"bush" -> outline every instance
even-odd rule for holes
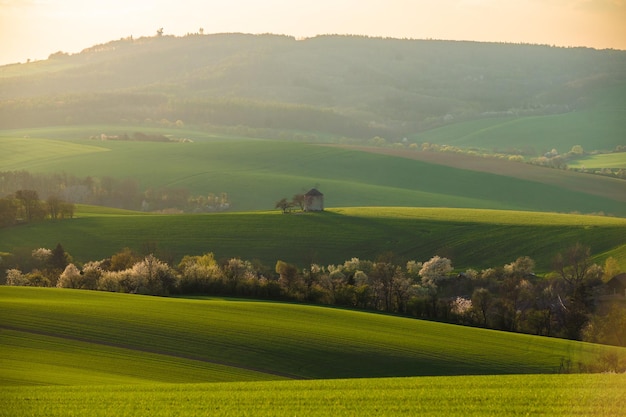
[[[29,282],[26,276],[22,274],[22,271],[18,269],[10,269],[6,271],[6,285],[11,286],[28,286]]]
[[[59,277],[56,286],[59,288],[81,288],[81,284],[82,278],[81,274],[78,268],[74,264],[70,263]]]

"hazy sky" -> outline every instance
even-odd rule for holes
[[[626,49],[626,0],[101,0],[0,0],[0,64],[24,62],[28,59],[42,59],[59,50],[74,53],[92,45],[129,36],[152,36],[162,26],[165,34],[182,35],[204,28],[204,34],[230,32],[287,34],[299,37],[310,37],[319,34],[354,34],[392,37],[537,43],[563,46]]]

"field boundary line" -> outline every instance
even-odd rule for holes
[[[322,144],[324,146],[402,158],[459,169],[486,173],[561,187],[573,191],[581,192],[621,202],[626,202],[626,181],[616,178],[607,177],[590,174],[544,167],[521,162],[513,162],[475,156],[442,152],[411,151],[355,145],[334,145]]]

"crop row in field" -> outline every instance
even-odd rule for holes
[[[278,415],[331,416],[383,416],[414,415],[427,416],[458,415],[468,416],[519,415],[581,416],[608,417],[622,416],[626,407],[625,375],[549,375],[440,377],[262,382],[207,384],[159,384],[139,386],[110,385],[106,386],[32,387],[2,387],[0,416],[19,417],[37,415],[56,416],[79,415],[102,416],[195,416],[200,415],[223,416],[274,416]]]

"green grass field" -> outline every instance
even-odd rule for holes
[[[577,160],[568,162],[568,166],[575,168],[594,169],[610,168],[613,169],[626,169],[626,152],[619,152],[621,153],[602,154],[587,156]]]
[[[626,416],[626,374],[571,374],[612,354],[625,362],[626,348],[453,325],[371,312],[289,303],[209,297],[156,297],[81,290],[0,286],[0,417],[53,416],[467,416]],[[0,256],[20,260],[39,247],[53,248],[59,241],[78,263],[106,258],[126,247],[145,253],[150,249],[173,265],[183,256],[213,252],[218,259],[234,257],[260,261],[271,268],[279,259],[298,265],[340,263],[353,257],[370,260],[391,251],[397,264],[407,260],[426,261],[435,254],[451,258],[455,269],[498,267],[524,255],[535,259],[539,275],[551,271],[553,255],[577,243],[591,247],[594,263],[613,256],[626,271],[626,181],[463,155],[420,153],[398,146],[364,149],[215,135],[189,128],[102,125],[0,130],[0,171],[21,170],[44,174],[65,172],[79,177],[134,178],[142,191],[150,187],[186,188],[195,195],[228,193],[232,212],[213,214],[163,215],[78,204],[75,219],[29,223],[0,229]],[[210,106],[216,91],[233,91],[233,112],[255,110],[251,122],[273,126],[272,111],[306,93],[329,108],[315,117],[337,114],[338,119],[391,126],[389,144],[407,135],[398,126],[421,126],[443,118],[449,107],[459,114],[536,102],[538,112],[575,107],[570,113],[539,116],[506,116],[459,122],[407,137],[412,142],[431,142],[487,152],[520,149],[536,156],[555,148],[563,154],[578,144],[586,150],[612,151],[626,136],[626,86],[599,54],[586,71],[539,54],[510,67],[523,56],[514,53],[503,63],[476,49],[459,64],[447,58],[465,56],[458,41],[425,61],[431,53],[384,47],[391,55],[368,67],[374,49],[354,43],[358,38],[341,40],[296,79],[281,77],[291,57],[309,57],[263,46],[271,54],[242,53],[238,46],[234,56],[176,47],[158,56],[120,47],[116,60],[106,61],[109,51],[0,67],[0,79],[21,76],[7,85],[4,124],[25,127],[18,114],[35,124],[68,120],[143,120],[150,107],[136,111],[120,96],[151,102],[150,94],[164,92],[171,98],[163,102],[164,117],[188,119],[176,109],[180,94],[199,95]],[[279,214],[274,203],[316,186],[325,194],[326,212]],[[102,141],[88,138],[136,132],[192,139],[193,143],[159,143]],[[626,168],[623,153],[588,157],[569,165],[591,169]],[[134,61],[161,62],[169,61],[135,89],[117,82],[138,75]],[[487,62],[491,62],[478,94],[449,87]],[[257,73],[257,86],[268,85],[251,94],[262,105],[237,101],[248,73]],[[450,62],[443,71],[454,83],[438,83],[434,67],[419,62]],[[72,95],[77,81],[114,93]],[[108,100],[112,99],[111,115],[92,119],[88,105],[97,113]],[[193,64],[194,56],[221,63],[218,71]],[[357,51],[346,43],[369,51],[355,61],[336,51]],[[129,77],[107,77],[107,68],[127,68]],[[324,129],[337,132],[325,123],[305,123],[303,129]],[[333,42],[333,38],[300,42],[302,46]],[[312,109],[283,107],[297,117]],[[522,91],[523,101],[499,99],[501,93],[513,97]],[[334,89],[349,69],[349,85]],[[67,88],[63,97],[51,98],[49,91]],[[207,114],[193,121],[220,124]],[[67,112],[77,98],[87,105]],[[153,43],[174,45],[166,35]],[[523,74],[540,74],[537,84]],[[553,51],[557,53],[585,54],[591,51]],[[506,68],[502,83],[491,83]],[[12,113],[13,102],[26,108]],[[41,97],[18,102],[30,93]],[[510,46],[492,45],[503,52]]]
[[[149,384],[157,382],[176,383],[197,383],[209,381],[255,381],[280,379],[280,377],[250,370],[180,357],[175,357],[121,347],[78,340],[72,336],[61,337],[20,331],[3,328],[0,349],[3,367],[0,385],[32,385],[34,380],[39,385],[55,385],[67,383],[74,385],[139,384]]]
[[[100,142],[87,140],[90,136],[102,133],[131,133],[142,128],[132,127],[127,128],[97,126],[78,128],[5,131],[0,138],[0,170],[23,170],[42,173],[66,172],[83,178],[88,176],[97,177],[136,178],[141,189],[152,187],[182,187],[197,195],[228,193],[233,211],[271,210],[277,201],[317,186],[324,193],[327,207],[367,206],[456,207],[565,212],[603,213],[626,216],[626,205],[612,193],[595,195],[573,187],[562,187],[537,179],[529,180],[507,175],[506,170],[498,174],[482,172],[368,152],[298,143],[217,137],[190,131],[163,130],[164,133],[193,138],[195,143]]]
[[[575,370],[578,363],[593,363],[601,353],[612,352],[626,355],[626,349],[565,340],[496,331],[348,310],[292,304],[238,300],[161,298],[89,291],[12,287],[0,287],[3,385],[78,384],[96,384],[118,377],[121,383],[180,382],[188,372],[187,382],[204,382],[275,379],[320,379],[463,375],[533,374],[558,372],[562,361],[569,360]]]
[[[623,389],[626,379],[625,375],[529,375],[525,376],[489,376],[330,380],[215,384],[159,384],[144,386],[3,387],[0,398],[4,406],[0,411],[0,416],[17,417],[37,415],[58,416],[76,415],[133,417],[138,416],[284,416],[288,415],[307,416],[447,416],[452,415],[475,416],[522,416],[529,415],[609,417],[623,416],[626,405],[626,395]]]
[[[86,291],[13,287],[0,288],[0,416],[61,415],[233,415],[439,415],[448,414],[481,415],[620,415],[626,400],[624,375],[556,375],[563,360],[590,363],[607,351],[626,356],[626,349],[557,339],[486,330],[356,311],[291,304],[215,299],[176,299]],[[295,378],[314,378],[310,381],[280,381]]]
[[[626,219],[608,217],[508,211],[431,208],[353,208],[331,209],[318,213],[281,215],[279,211],[193,215],[154,215],[107,209],[80,206],[77,211],[77,218],[58,222],[45,222],[17,226],[0,231],[0,252],[28,252],[39,247],[53,248],[59,241],[78,263],[106,258],[126,247],[140,251],[145,247],[157,247],[157,253],[178,260],[184,256],[213,252],[218,259],[234,257],[250,260],[258,259],[272,268],[278,259],[302,266],[315,262],[323,264],[340,263],[353,257],[374,260],[381,254],[392,251],[401,260],[426,261],[436,254],[450,258],[458,269],[503,266],[521,256],[529,256],[536,260],[538,272],[550,270],[552,259],[556,253],[578,242],[590,246],[599,263],[609,255],[626,265],[625,242]]]
[[[586,151],[597,150],[611,151],[621,142],[626,134],[626,113],[621,105],[599,107],[588,110],[545,116],[487,118],[452,124],[415,135],[411,139],[421,143],[426,142],[456,146],[464,148],[478,148],[487,150],[532,149],[537,156],[556,148],[559,153],[566,153],[575,145],[581,145]]]

